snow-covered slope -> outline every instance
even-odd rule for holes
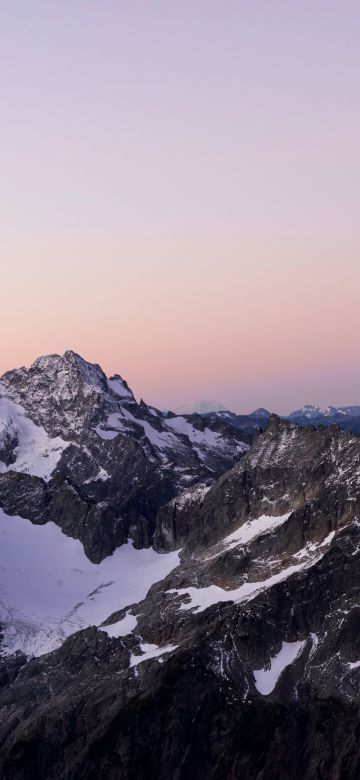
[[[80,629],[93,625],[98,625],[114,611],[143,599],[151,585],[166,576],[178,563],[178,553],[158,554],[152,549],[135,550],[131,543],[123,546],[99,564],[92,564],[85,555],[80,542],[65,535],[51,522],[41,526],[34,525],[29,521],[19,517],[9,517],[0,509],[0,620],[4,637],[1,652],[8,654],[20,650],[30,656],[44,654],[56,648],[71,634]]]
[[[41,477],[45,480],[49,479],[68,443],[60,437],[51,437],[40,425],[36,425],[26,414],[23,408],[9,399],[0,395],[0,473],[11,470],[30,474]]]

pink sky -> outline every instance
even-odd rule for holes
[[[1,333],[0,372],[31,362],[38,355],[72,348],[110,372],[119,371],[138,395],[160,406],[171,406],[193,398],[212,398],[245,412],[262,404],[282,413],[306,402],[323,404],[360,403],[359,335],[360,245],[359,225],[360,167],[358,145],[360,119],[358,95],[360,12],[358,4],[316,0],[301,3],[220,1],[126,2],[14,0],[0,6],[0,88],[2,112],[0,135],[0,193]]]

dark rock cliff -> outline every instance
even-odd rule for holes
[[[6,780],[112,778],[117,780],[222,779],[227,778],[356,780],[360,770],[360,642],[360,526],[357,520],[360,440],[336,429],[304,430],[273,418],[241,463],[208,488],[195,488],[182,498],[185,519],[179,527],[173,514],[171,545],[180,540],[184,545],[179,566],[162,582],[154,585],[142,603],[128,606],[138,623],[131,634],[115,639],[92,627],[72,636],[56,652],[28,661],[20,655],[3,662],[0,672],[0,772]],[[163,648],[163,656],[151,657],[143,650],[146,646]],[[121,620],[125,610],[109,618],[108,623]],[[163,523],[166,509],[162,509],[157,522]]]

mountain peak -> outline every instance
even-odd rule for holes
[[[271,412],[265,408],[261,407],[250,413],[249,417],[260,417],[266,419],[270,417],[271,416]]]
[[[14,402],[21,405],[35,423],[42,426],[53,436],[60,434],[66,436],[81,429],[85,419],[92,415],[93,404],[98,404],[106,393],[111,395],[106,376],[98,364],[89,363],[72,350],[68,350],[63,355],[51,354],[37,358],[29,368],[24,367],[7,372],[1,379],[1,384],[5,394]]]
[[[283,419],[278,415],[272,412],[268,419],[266,431],[278,431],[281,429],[288,429],[292,424],[288,421]]]
[[[60,380],[63,390],[66,383],[64,382],[65,376],[76,372],[78,379],[82,381],[85,385],[96,387],[100,389],[105,389],[106,381],[106,376],[99,365],[88,362],[77,353],[71,350],[67,350],[64,355],[52,354],[45,356],[41,356],[34,361],[29,370],[25,369],[20,370],[26,373],[32,373],[36,372],[45,373],[50,378],[54,380]]]

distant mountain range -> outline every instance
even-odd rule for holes
[[[335,406],[331,406],[324,408],[318,406],[306,404],[300,409],[294,411],[287,415],[280,415],[282,419],[286,419],[294,421],[304,426],[315,425],[328,425],[336,423],[345,430],[352,430],[353,432],[360,433],[360,405]],[[246,425],[245,421],[260,425],[264,423],[271,416],[271,412],[265,408],[259,408],[248,414],[236,413],[226,408],[223,404],[212,401],[204,401],[198,400],[184,405],[176,409],[177,413],[190,414],[199,414],[204,416],[216,413],[225,415],[235,423],[239,421]]]
[[[343,430],[348,430],[356,433],[360,433],[360,405],[353,405],[337,407],[331,406],[324,408],[310,405],[306,405],[301,409],[297,410],[288,415],[287,419],[294,421],[302,425],[323,425],[327,426],[334,423],[338,424]]]

